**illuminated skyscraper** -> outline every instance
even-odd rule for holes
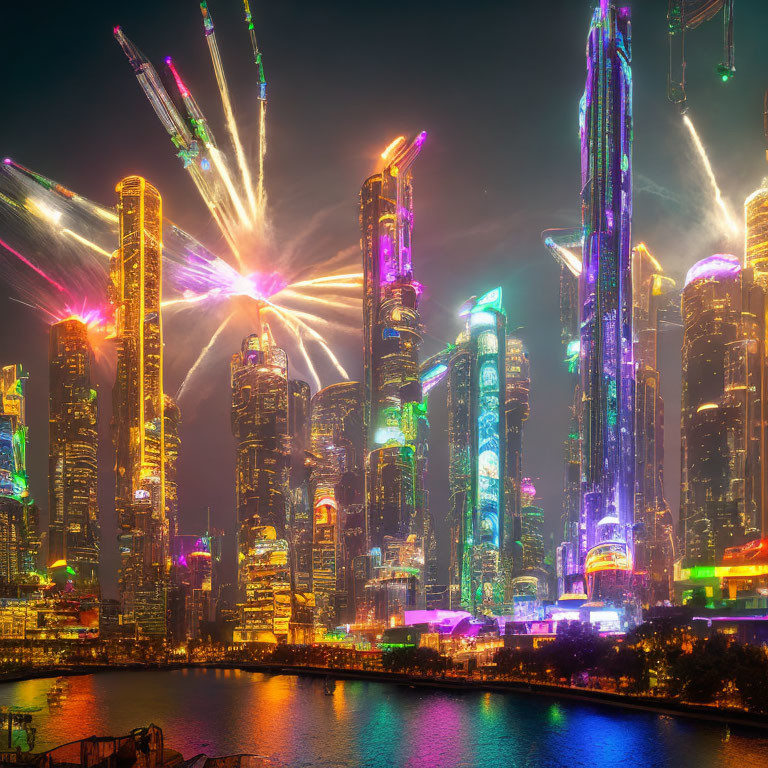
[[[162,203],[158,191],[142,177],[130,176],[118,183],[119,248],[112,258],[110,298],[114,306],[117,348],[117,374],[113,394],[113,437],[116,450],[116,506],[121,561],[119,579],[122,608],[126,621],[135,620],[140,633],[150,636],[165,636],[165,593],[169,567],[168,524],[166,513],[162,322],[160,309],[162,294]]]
[[[501,527],[503,534],[501,543],[502,563],[506,581],[509,583],[514,565],[515,557],[520,555],[518,542],[521,534],[521,493],[523,446],[523,425],[530,413],[529,399],[530,379],[528,354],[521,340],[510,336],[506,340],[506,353],[505,426],[506,446],[503,518]]]
[[[544,521],[542,508],[535,504],[536,496],[536,489],[529,478],[522,478],[521,506],[522,504],[521,514],[522,572],[529,572],[544,568]]]
[[[766,178],[759,189],[745,200],[746,248],[745,268],[752,269],[755,283],[761,287],[766,297],[768,297],[768,178]],[[756,428],[760,433],[759,438],[753,433],[752,440],[759,439],[759,457],[758,462],[763,469],[758,476],[762,481],[759,490],[761,501],[759,513],[761,537],[768,537],[768,337],[768,299],[766,299],[766,312],[761,320],[760,327],[762,334],[761,342],[764,353],[762,363],[763,386],[759,395],[759,405],[761,409],[759,424]]]
[[[682,296],[682,311],[684,323],[682,401],[680,538],[683,543],[684,567],[715,565],[721,563],[725,548],[761,537],[760,488],[763,469],[759,461],[761,367],[764,351],[760,340],[764,332],[765,300],[763,290],[753,282],[752,270],[743,270],[736,256],[718,254],[698,262],[688,272]]]
[[[289,482],[290,449],[288,389],[288,362],[286,352],[276,345],[267,325],[261,334],[252,334],[243,340],[240,352],[234,355],[231,362],[232,428],[236,443],[236,493],[238,536],[238,582],[242,601],[238,636],[244,642],[256,641],[264,631],[287,636],[290,613],[290,573],[289,548],[285,538]],[[288,615],[283,615],[287,595]]]
[[[308,591],[311,587],[312,505],[311,474],[312,467],[308,454],[310,447],[311,407],[311,394],[309,384],[303,381],[290,379],[288,383],[288,425],[290,441],[289,498],[287,510],[287,526],[286,535],[291,548],[291,565],[292,587],[302,591]]]
[[[337,580],[332,600],[333,610],[325,609],[329,619],[335,610],[339,614],[337,620],[354,621],[356,597],[362,596],[362,585],[354,582],[354,560],[367,554],[367,542],[364,509],[364,453],[362,385],[357,382],[343,382],[328,386],[316,393],[312,399],[312,417],[311,444],[315,462],[312,481],[315,512],[315,519],[329,520],[333,517],[333,531],[337,539],[334,545],[338,553]],[[315,545],[327,549],[330,521],[315,525]],[[332,500],[336,506],[332,510],[318,509],[318,501],[323,498]],[[317,605],[323,609],[324,601],[313,579]],[[318,540],[318,531],[325,537]]]
[[[418,304],[421,287],[413,278],[411,239],[413,225],[412,166],[427,135],[421,132],[410,144],[401,136],[383,153],[384,169],[367,179],[362,188],[360,218],[362,241],[364,281],[364,419],[369,456],[367,471],[367,503],[370,541],[373,546],[382,547],[385,535],[403,540],[412,533],[423,539],[427,508],[425,483],[428,425],[419,376],[419,352],[421,333]]]
[[[563,442],[564,471],[563,475],[562,528],[562,539],[556,550],[557,595],[585,593],[586,588],[582,564],[579,557],[580,545],[581,454],[580,435],[580,421],[582,405],[579,364],[580,354],[580,327],[579,278],[581,272],[583,233],[582,228],[566,230],[547,230],[542,234],[544,243],[560,266],[559,300],[562,350],[567,370],[569,389],[572,394],[570,401],[567,434]]]
[[[0,383],[3,406],[0,410],[0,594],[7,595],[15,594],[15,589],[26,580],[26,575],[35,568],[39,545],[37,511],[30,497],[26,458],[28,428],[26,422],[26,389],[27,375],[20,364],[2,366]]]
[[[168,523],[170,551],[173,551],[173,539],[178,534],[179,526],[178,487],[178,473],[177,466],[180,449],[180,434],[181,416],[179,406],[173,398],[167,394],[163,396],[165,475],[165,504],[166,518]]]
[[[449,595],[452,609],[461,607],[470,611],[503,603],[505,596],[504,581],[500,560],[500,545],[505,540],[504,521],[505,435],[506,318],[503,309],[501,288],[497,288],[476,299],[471,299],[463,305],[460,314],[465,320],[465,329],[459,337],[448,375],[449,447],[449,469],[451,552],[449,579]]]
[[[631,240],[632,196],[632,109],[630,9],[618,9],[603,0],[595,10],[588,38],[586,88],[580,107],[582,190],[583,263],[580,280],[581,317],[580,363],[583,406],[581,416],[581,477],[582,485],[579,553],[592,597],[622,600],[630,585],[633,567],[634,439],[634,376],[632,322]]]
[[[642,575],[645,583],[644,601],[652,603],[671,599],[674,552],[674,527],[669,507],[664,496],[663,479],[664,451],[664,405],[661,393],[661,379],[657,353],[661,314],[676,294],[673,281],[663,275],[663,269],[644,244],[633,248],[634,345],[636,379],[635,412],[635,478],[636,482],[635,503],[635,572]]]
[[[99,522],[97,495],[97,396],[91,380],[91,362],[92,354],[85,323],[75,317],[51,325],[49,343],[49,565],[62,560],[74,571],[76,587],[98,590]]]

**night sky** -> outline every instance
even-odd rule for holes
[[[454,339],[460,328],[455,311],[468,296],[502,285],[509,322],[529,346],[532,375],[531,416],[526,426],[524,472],[534,478],[550,531],[559,531],[562,477],[561,445],[567,424],[568,391],[559,338],[558,268],[540,243],[541,230],[580,223],[578,104],[584,86],[584,49],[594,0],[507,1],[391,0],[387,3],[252,1],[269,87],[267,185],[277,244],[297,246],[302,264],[320,263],[347,253],[347,264],[359,268],[357,195],[362,181],[376,169],[376,157],[395,136],[427,130],[430,136],[415,167],[414,272],[427,288],[422,304],[426,356]],[[111,34],[117,23],[157,66],[170,53],[225,143],[221,112],[196,1],[111,0],[107,3],[18,3],[4,10],[4,34],[0,54],[3,76],[3,119],[0,125],[0,152],[101,203],[113,205],[115,182],[129,173],[143,174],[162,191],[166,215],[220,253],[225,253],[205,209]],[[743,254],[743,244],[723,240],[710,193],[675,106],[666,102],[666,0],[635,0],[633,10],[635,145],[634,242],[645,241],[671,274],[679,279],[695,261],[721,249]],[[766,174],[762,129],[762,101],[768,70],[768,7],[763,0],[736,2],[736,78],[724,86],[714,73],[722,53],[720,17],[688,35],[688,91],[690,116],[700,132],[725,195],[739,218],[742,202]],[[242,325],[226,335],[181,404],[183,421],[180,484],[181,530],[198,531],[209,505],[216,525],[234,534],[234,446],[229,423],[228,359],[246,330]],[[47,328],[36,314],[7,300],[13,287],[0,285],[0,362],[22,362],[29,372],[30,469],[32,490],[47,517]],[[209,2],[243,134],[254,136],[256,78],[240,2]],[[666,335],[662,359],[667,428],[666,495],[676,513],[679,499],[679,331]],[[114,592],[116,557],[112,464],[107,428],[111,374],[101,370],[102,447],[101,454],[102,578],[107,594]],[[166,321],[166,389],[172,394],[219,321],[200,316],[193,323]],[[447,456],[444,388],[429,397],[433,435],[430,478],[432,511],[439,522],[447,511]],[[329,334],[340,357],[353,378],[362,372],[362,338],[360,329]],[[337,380],[331,367],[320,366],[324,385]],[[292,375],[306,378],[307,372],[292,358]]]

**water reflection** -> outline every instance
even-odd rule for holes
[[[38,750],[92,735],[118,735],[153,721],[163,728],[167,745],[190,757],[203,751],[211,756],[247,752],[270,756],[278,766],[353,768],[469,768],[482,765],[502,765],[517,768],[551,767],[586,768],[601,766],[644,768],[756,768],[768,765],[768,739],[734,727],[728,739],[723,725],[534,696],[487,693],[455,693],[359,681],[339,681],[333,695],[325,695],[322,678],[266,675],[237,670],[183,670],[171,672],[118,672],[69,678],[67,696],[61,706],[49,706],[47,694],[54,680],[38,680],[0,685],[0,703],[43,708],[35,717]]]

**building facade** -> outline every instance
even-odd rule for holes
[[[363,314],[364,326],[364,422],[368,455],[366,475],[368,528],[371,545],[382,548],[385,537],[394,537],[403,542],[410,534],[423,541],[428,518],[428,502],[425,481],[427,458],[428,423],[419,374],[419,349],[421,342],[421,327],[418,309],[421,286],[414,278],[412,262],[413,198],[412,185],[412,166],[426,137],[423,132],[410,142],[400,136],[382,155],[385,164],[383,170],[367,179],[362,188],[360,217],[364,280]]]
[[[98,591],[99,538],[99,517],[97,495],[97,460],[98,442],[97,419],[97,394],[91,379],[92,350],[88,338],[86,324],[77,318],[70,318],[51,325],[49,340],[49,511],[48,566],[62,560],[74,570],[76,587]]]
[[[580,283],[581,460],[580,561],[591,597],[621,601],[627,596],[633,572],[634,474],[634,372],[632,322],[631,235],[632,203],[632,99],[630,9],[619,9],[602,0],[594,13],[587,43],[587,81],[580,107],[582,194],[583,258]]]
[[[752,269],[743,269],[737,257],[725,254],[717,254],[699,262],[688,271],[682,295],[682,311],[684,326],[682,379],[681,490],[680,532],[684,568],[719,565],[726,549],[761,537],[760,492],[763,469],[760,462],[760,418],[765,298],[762,288],[754,282]]]
[[[448,377],[449,445],[449,525],[451,533],[451,555],[449,575],[449,596],[452,608],[460,608],[473,612],[482,606],[488,608],[502,604],[505,598],[505,581],[501,558],[501,545],[508,533],[503,530],[505,515],[506,439],[506,317],[503,309],[501,288],[497,288],[464,304],[459,315],[465,320],[465,328],[458,338]]]
[[[658,341],[663,310],[677,296],[674,282],[663,274],[663,268],[643,243],[633,248],[634,346],[636,380],[635,413],[635,571],[642,579],[642,592],[645,603],[653,604],[671,599],[675,548],[674,526],[669,506],[664,495],[663,473],[664,461],[664,404],[661,393],[661,376],[658,359]]]
[[[162,288],[162,202],[158,191],[142,177],[130,176],[118,183],[119,244],[111,263],[110,298],[114,308],[117,350],[117,374],[112,396],[113,406],[112,432],[116,451],[116,505],[120,559],[119,587],[124,621],[135,621],[140,634],[156,637],[164,636],[167,581],[170,565],[168,520],[166,514],[166,469],[163,382],[163,344],[161,310]]]

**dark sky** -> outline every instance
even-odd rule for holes
[[[529,346],[532,372],[532,413],[526,428],[525,472],[535,478],[550,530],[559,530],[562,438],[566,427],[568,392],[559,342],[558,269],[539,241],[542,228],[578,224],[580,187],[577,112],[584,81],[584,49],[593,0],[516,1],[390,0],[385,4],[254,0],[253,7],[269,83],[268,193],[279,243],[313,223],[317,238],[301,258],[319,262],[358,242],[357,195],[377,156],[393,137],[426,129],[430,135],[415,169],[415,273],[427,288],[423,303],[426,355],[458,333],[457,308],[468,297],[502,284],[509,321]],[[0,62],[4,75],[0,151],[93,199],[112,205],[115,183],[130,172],[145,175],[161,190],[167,215],[221,252],[214,228],[111,34],[118,23],[157,66],[170,53],[223,137],[218,101],[196,1],[111,0],[107,3],[16,3],[5,10]],[[742,245],[723,242],[712,213],[712,197],[685,135],[677,109],[665,100],[667,0],[635,0],[633,10],[635,141],[635,242],[644,240],[672,274],[679,277],[695,261],[723,248],[742,254]],[[736,78],[724,86],[713,72],[720,59],[721,26],[716,20],[689,35],[689,108],[726,196],[736,211],[765,174],[762,131],[762,92],[768,84],[768,8],[763,0],[740,0],[736,5]],[[202,525],[207,504],[221,526],[233,531],[233,444],[229,429],[228,359],[239,339],[225,336],[195,390],[181,405],[184,422],[180,463],[182,527],[191,531]],[[3,285],[0,309],[0,361],[22,361],[29,373],[30,466],[33,495],[47,508],[47,329],[36,315],[7,301],[10,290]],[[211,8],[243,132],[253,134],[254,72],[239,2],[211,0]],[[679,336],[671,333],[664,345],[668,431],[667,496],[676,511],[679,470]],[[192,358],[207,340],[197,325],[166,322],[167,390],[174,392]],[[431,478],[433,511],[439,521],[446,511],[445,395],[431,396],[433,439]],[[101,490],[105,583],[114,583],[115,552],[109,452],[105,447]],[[360,376],[361,336],[345,332],[334,343],[351,375]],[[102,409],[108,410],[109,376],[102,374]],[[332,370],[323,368],[324,383],[333,383]],[[670,199],[645,191],[653,185]]]

